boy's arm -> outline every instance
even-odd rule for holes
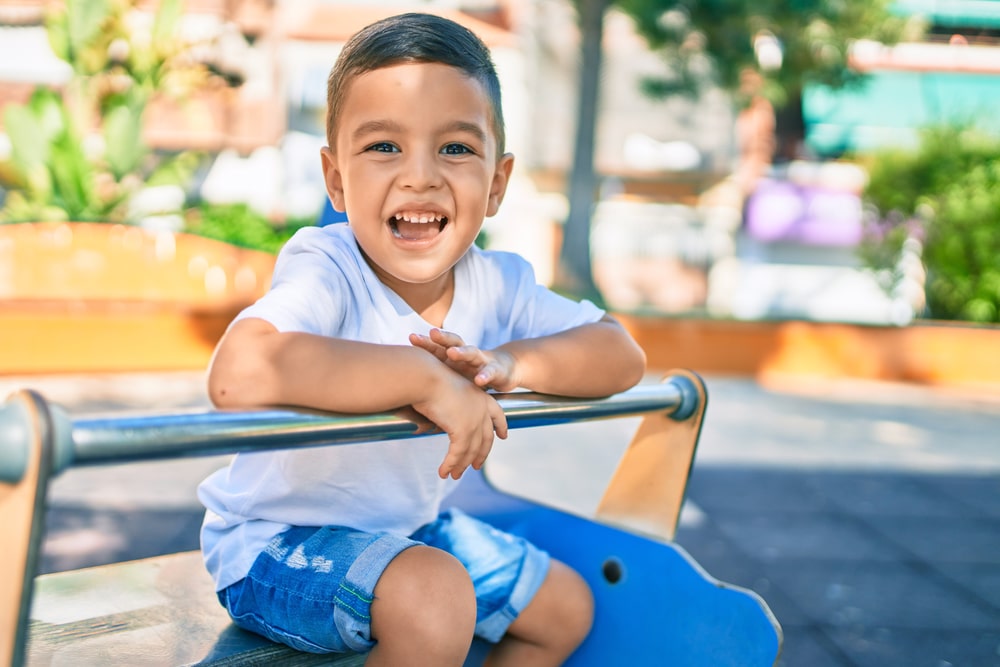
[[[210,365],[208,378],[209,396],[215,405],[221,407],[242,407],[276,405],[292,405],[332,411],[367,413],[388,410],[411,404],[417,397],[415,391],[432,371],[431,364],[404,347],[380,346],[301,333],[281,333],[265,320],[250,318],[235,323],[220,341]],[[397,381],[385,382],[390,375],[395,375]]]
[[[430,352],[480,386],[507,392],[519,387],[539,392],[566,396],[585,397],[605,396],[625,390],[640,381],[645,369],[645,354],[620,324],[609,315],[605,315],[600,321],[575,327],[556,334],[511,342],[490,350],[481,350],[475,346],[466,345],[458,334],[433,329],[429,336],[411,334],[411,343]]]
[[[502,410],[492,397],[425,351],[414,347],[371,344],[302,333],[281,333],[265,320],[249,318],[233,324],[219,343],[210,366],[208,380],[209,397],[217,407],[243,407],[277,405],[292,405],[338,412],[361,413],[381,412],[411,406],[448,435],[451,442],[448,455],[441,467],[442,476],[454,473],[460,474],[468,465],[481,466],[492,444],[494,432],[502,438],[506,436],[506,421]]]
[[[584,397],[606,396],[626,390],[639,382],[645,371],[645,353],[620,324],[609,315],[605,315],[600,321],[575,327],[559,333],[537,338],[514,341],[500,346],[495,351],[513,356],[519,386],[538,392],[565,396]]]

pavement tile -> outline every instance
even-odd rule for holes
[[[842,515],[830,513],[797,514],[793,513],[727,515],[713,518],[724,535],[764,562],[775,562],[799,559],[837,560],[845,562],[879,561],[892,562],[899,560],[907,554],[888,541],[881,539],[856,521]]]
[[[979,513],[987,517],[1000,517],[1000,474],[981,475],[975,474],[949,475],[927,476],[921,480],[924,484],[953,498],[970,509],[970,513]],[[997,456],[1000,457],[1000,433],[996,437]]]
[[[838,508],[848,513],[867,516],[876,515],[923,517],[955,517],[968,515],[969,507],[957,499],[935,489],[924,482],[924,478],[932,476],[918,473],[880,472],[865,471],[861,472],[841,472],[815,473],[804,476],[803,483],[819,492]]]
[[[851,660],[856,667],[1000,667],[1000,630],[988,631],[961,630],[951,631],[938,631],[930,629],[914,630],[880,627],[854,627],[830,630],[830,638]],[[808,667],[809,663],[802,663],[802,667]]]
[[[938,562],[933,565],[944,576],[966,589],[970,594],[983,600],[990,604],[995,608],[998,618],[997,622],[1000,627],[1000,559],[997,563],[989,564],[945,563]]]
[[[203,510],[187,509],[155,509],[129,510],[62,506],[46,512],[45,542],[39,564],[39,574],[95,566],[195,549],[199,549],[199,533],[204,514]]]
[[[719,581],[753,590],[763,598],[783,628],[800,627],[812,624],[813,620],[769,578],[761,562],[742,551],[740,547],[723,536],[713,525],[707,523],[694,528],[681,526],[675,541],[688,552],[708,574]]]
[[[1000,631],[1000,618],[988,605],[971,599],[962,591],[941,578],[904,563],[849,563],[839,560],[825,563],[784,561],[772,564],[768,569],[776,587],[781,589],[800,607],[822,625],[849,628],[855,627],[874,628],[885,627],[936,630],[951,630]]]
[[[926,517],[881,517],[869,517],[865,520],[888,539],[909,552],[928,562],[958,562],[996,564],[1000,558],[1000,517],[993,519],[985,519],[973,516],[960,516],[944,518]]]
[[[818,492],[809,485],[801,472],[784,468],[772,468],[752,466],[735,467],[716,465],[699,465],[695,464],[687,488],[687,496],[708,513],[734,511],[746,513],[780,512],[805,513],[835,509],[835,507],[824,494]]]
[[[852,663],[826,635],[819,630],[798,628],[785,628],[782,650],[775,667],[855,667]]]

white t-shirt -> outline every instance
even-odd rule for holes
[[[437,516],[442,501],[457,482],[441,479],[437,472],[447,450],[447,437],[439,435],[412,439],[237,454],[229,466],[213,474],[199,485],[198,496],[207,509],[201,535],[203,557],[219,591],[245,577],[258,554],[274,536],[291,526],[344,525],[371,532],[379,530],[407,536]],[[409,333],[427,334],[431,327],[394,292],[381,283],[364,260],[347,223],[302,229],[291,238],[277,258],[271,290],[236,318],[263,318],[282,332],[295,331],[381,344],[408,345]],[[471,248],[455,266],[455,294],[442,328],[460,335],[465,342],[489,350],[509,341],[542,336],[599,320],[605,313],[589,301],[574,302],[536,283],[530,263],[515,254]]]

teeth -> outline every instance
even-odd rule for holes
[[[424,224],[432,222],[436,222],[438,223],[444,220],[444,216],[427,213],[410,213],[399,213],[395,214],[394,219],[397,221],[403,221],[411,223],[420,223]]]

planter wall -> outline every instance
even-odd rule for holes
[[[763,380],[814,379],[851,379],[910,383],[953,388],[1000,397],[1000,328],[929,322],[902,327],[874,326],[796,321],[741,321],[619,316],[621,320],[645,349],[652,369],[690,368],[699,372],[755,376]]]
[[[204,368],[218,339],[233,317],[268,288],[275,256],[191,235],[151,231],[129,226],[89,223],[35,223],[0,225],[0,374],[57,372],[130,371]]]
[[[275,257],[192,235],[145,231],[134,227],[81,223],[0,225],[0,375],[8,374],[197,370],[206,368],[215,345],[234,316],[268,288]],[[653,373],[683,366],[705,374],[747,375],[763,379],[853,379],[900,382],[958,388],[1000,396],[1000,328],[926,323],[901,328],[792,321],[756,322],[617,315],[645,349]]]

